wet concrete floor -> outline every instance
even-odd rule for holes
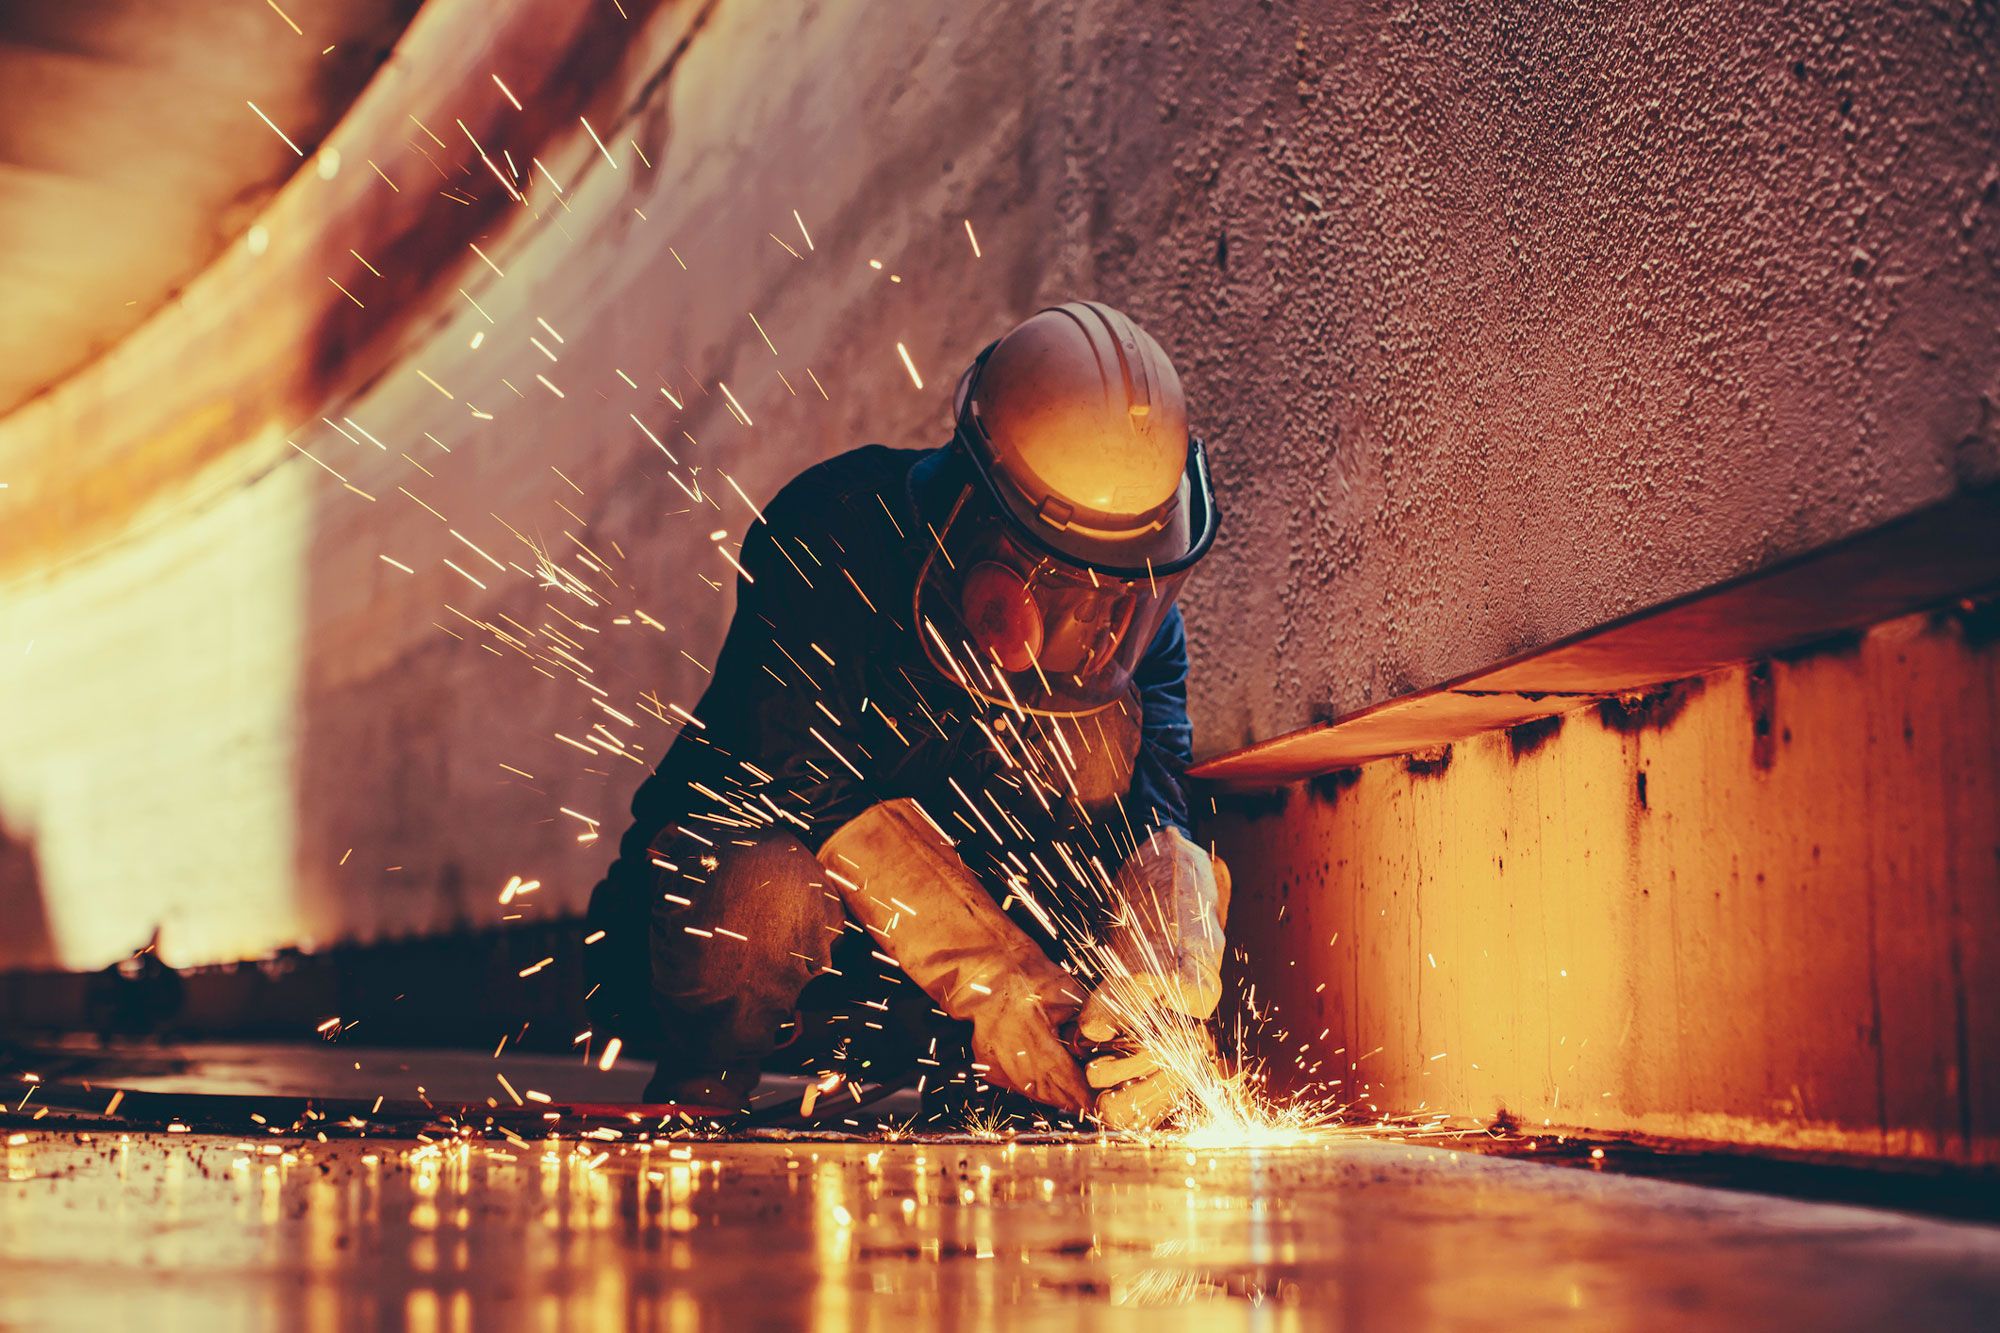
[[[1298,1149],[1201,1151],[1100,1142],[572,1142],[247,1141],[196,1135],[13,1131],[0,1138],[0,1327],[198,1329],[624,1327],[681,1330],[773,1327],[1244,1328],[1988,1328],[2000,1298],[2000,1229],[1544,1166],[1352,1136]]]

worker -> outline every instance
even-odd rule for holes
[[[987,1083],[1063,1113],[1122,1127],[1160,1122],[1184,1096],[1184,1069],[1162,1068],[1145,1035],[1211,1019],[1219,1001],[1227,873],[1194,841],[1184,777],[1191,753],[1185,632],[1174,595],[1215,538],[1217,517],[1202,444],[1190,436],[1181,381],[1160,345],[1122,313],[1095,302],[1044,308],[983,350],[958,382],[953,438],[937,450],[861,447],[807,469],[765,506],[741,542],[736,608],[708,688],[656,771],[639,787],[616,860],[591,897],[592,1014],[601,1033],[650,1034],[660,1060],[646,1099],[726,1114],[742,1108],[767,1058],[803,1022],[801,996],[870,967],[923,990],[923,1008],[968,1026],[971,1067]],[[894,1006],[834,987],[836,1019],[864,1038]]]

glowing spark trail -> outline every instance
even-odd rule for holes
[[[253,102],[246,102],[250,109],[301,158],[305,157],[304,151]]]
[[[611,167],[616,170],[618,165],[606,146],[586,118],[579,117],[580,121]]]

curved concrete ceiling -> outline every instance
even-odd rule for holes
[[[301,160],[246,104],[254,101],[306,154],[311,152],[381,65],[422,0],[195,0],[66,0],[61,4],[0,2],[0,345],[0,416],[92,359],[149,316],[237,235]]]

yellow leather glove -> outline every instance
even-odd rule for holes
[[[1112,1128],[1143,1128],[1162,1124],[1189,1093],[1184,1075],[1198,1059],[1214,1060],[1214,1042],[1204,1026],[1219,1005],[1229,887],[1227,867],[1174,828],[1157,831],[1124,862],[1112,884],[1120,900],[1104,963],[1105,976],[1079,1012],[1079,1032],[1086,1040],[1101,1044],[1118,1043],[1125,1050],[1093,1060],[1087,1072],[1091,1086],[1102,1089],[1094,1108],[1098,1119]]]
[[[1070,1113],[1088,1111],[1093,1099],[1081,1067],[1058,1032],[1081,1008],[1084,988],[1004,914],[936,825],[911,800],[899,799],[874,805],[841,827],[823,846],[819,856],[850,912],[946,1014],[973,1024],[972,1051],[986,1081]]]

